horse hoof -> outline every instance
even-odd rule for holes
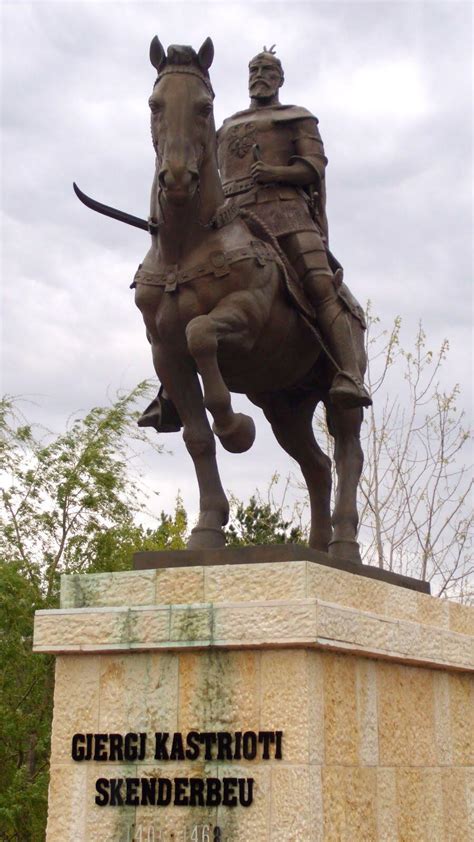
[[[250,449],[255,440],[256,432],[255,425],[251,417],[241,413],[236,413],[230,426],[224,430],[220,430],[214,423],[213,427],[213,431],[220,441],[223,447],[228,451],[232,453],[241,453]]]
[[[196,526],[191,532],[190,538],[187,543],[187,549],[193,550],[196,549],[214,549],[224,547],[226,543],[226,539],[223,530],[217,527],[202,527]]]
[[[345,560],[357,563],[362,563],[362,558],[361,560],[359,545],[357,541],[341,540],[334,539],[330,541],[328,551],[329,556],[335,559]]]

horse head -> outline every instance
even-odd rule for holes
[[[213,93],[208,71],[214,57],[214,47],[210,38],[206,39],[197,53],[192,47],[171,45],[166,53],[156,35],[150,44],[150,59],[158,74],[149,103],[151,114],[151,129],[153,144],[157,158],[158,186],[171,204],[183,205],[195,194],[200,182],[200,171],[208,151],[215,148],[215,128],[213,114]]]

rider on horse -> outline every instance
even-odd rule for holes
[[[304,108],[279,103],[278,91],[285,80],[281,63],[272,50],[265,49],[249,62],[249,78],[250,108],[237,113],[225,120],[218,133],[218,158],[225,196],[259,218],[277,239],[280,246],[299,278],[314,310],[315,320],[329,351],[338,368],[330,392],[331,402],[345,408],[370,406],[371,402],[359,370],[347,313],[348,308],[363,323],[361,309],[342,281],[342,269],[328,249],[328,231],[325,207],[325,168],[327,163],[316,118]]]
[[[231,202],[257,218],[277,241],[287,260],[297,274],[312,307],[314,320],[322,336],[322,345],[335,364],[336,372],[330,392],[331,401],[340,408],[368,407],[372,402],[359,371],[348,314],[348,310],[365,326],[363,311],[342,280],[342,268],[329,250],[327,218],[325,208],[325,168],[327,163],[316,117],[302,107],[280,104],[278,92],[285,79],[281,63],[272,50],[265,49],[249,62],[249,78],[250,108],[226,119],[217,136],[219,166],[225,194]],[[139,421],[140,426],[152,426],[160,432],[175,431],[181,427],[180,420],[172,403],[161,389],[159,394],[146,409]]]

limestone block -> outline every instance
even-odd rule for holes
[[[474,635],[474,607],[454,602],[445,603],[449,613],[449,627],[452,631],[468,635]]]
[[[54,709],[52,732],[51,757],[52,764],[62,761],[71,761],[71,741],[73,733],[97,732],[99,721],[99,670],[100,660],[99,656],[93,656],[86,658],[79,656],[60,656],[56,659]]]
[[[100,808],[95,803],[95,782],[100,777],[108,778],[136,775],[136,766],[111,766],[107,764],[99,764],[89,765],[77,763],[73,765],[51,765],[51,775],[46,842],[113,842],[127,842],[124,828],[133,822],[134,807],[108,808]]]
[[[343,767],[328,767],[322,770],[323,786],[324,826],[324,840],[344,840],[344,842],[378,842],[377,825],[376,798],[377,786],[375,769]]]
[[[155,571],[156,575],[156,591],[154,601],[158,604],[186,604],[204,602],[206,601],[204,591],[204,568],[200,567],[164,568]]]
[[[361,658],[357,660],[356,681],[358,725],[360,738],[359,749],[359,763],[364,766],[378,766],[378,730],[376,662]]]
[[[310,799],[309,806],[310,826],[312,835],[310,838],[311,842],[324,842],[324,825],[323,818],[324,814],[323,797],[322,769],[320,765],[310,765],[309,770]]]
[[[396,780],[396,771],[392,768],[385,768],[379,767],[377,770],[377,791],[376,795],[377,813],[377,838],[378,842],[399,842],[398,825],[397,795]]]
[[[348,840],[360,840],[366,842],[370,840],[377,840],[376,780],[376,770],[371,768],[345,768],[342,772],[346,797],[345,816],[346,832]]]
[[[100,662],[100,704],[99,731],[107,733],[147,732],[150,740],[156,730],[177,731],[178,668],[178,659],[171,654],[153,652],[102,656]]]
[[[416,597],[417,611],[416,619],[419,623],[431,626],[435,626],[441,628],[449,628],[449,603],[445,600],[441,599],[422,593],[414,592]]]
[[[78,608],[85,607],[149,605],[155,603],[155,589],[156,571],[152,570],[115,573],[93,574],[80,574],[62,575],[61,580],[61,608]]]
[[[460,673],[448,673],[450,709],[451,736],[453,763],[457,765],[474,765],[474,676]]]
[[[100,778],[110,779],[117,778],[137,777],[137,764],[117,764],[96,763],[88,764],[87,775],[87,811],[86,834],[82,842],[119,842],[128,842],[127,828],[133,824],[135,813],[135,807],[131,806],[110,807],[110,806],[101,807],[95,804],[96,790],[96,781]]]
[[[307,597],[314,597],[321,601],[338,604],[343,606],[359,608],[359,594],[357,583],[359,577],[343,571],[317,564],[308,563],[307,570]],[[368,580],[368,588],[369,592],[372,585],[380,585],[372,580]],[[380,600],[376,608],[380,614]],[[366,598],[370,599],[370,595],[366,593]]]
[[[164,807],[139,806],[136,811],[136,829],[142,828],[142,838],[147,839],[149,828],[153,827],[155,832],[154,839],[159,840],[158,830],[169,839],[174,831],[176,841],[183,838],[183,834],[186,829],[186,840],[190,839],[193,827],[202,825],[211,826],[210,841],[214,838],[213,829],[216,825],[221,828],[223,839],[229,842],[249,842],[249,840],[266,838],[270,806],[270,770],[262,764],[253,764],[252,768],[228,763],[204,763],[184,764],[164,763],[154,765],[148,764],[138,765],[137,777],[165,777],[169,778],[182,777],[230,777],[245,778],[252,777],[254,781],[254,799],[250,808],[240,807],[235,808],[221,807],[216,808],[176,807],[172,805]]]
[[[452,769],[445,769],[441,772],[443,800],[444,838],[445,842],[459,842],[459,840],[469,840],[468,814],[466,775],[466,769],[453,767]]]
[[[326,766],[321,769],[322,779],[323,803],[323,829],[324,827],[323,839],[328,842],[349,842],[346,832],[345,809],[346,805],[345,792],[340,767],[330,766]]]
[[[357,765],[360,747],[360,738],[357,705],[357,685],[356,672],[357,666],[356,659],[349,656],[332,653],[324,653],[323,663],[324,675],[324,704],[325,764],[330,766],[335,765]]]
[[[468,829],[467,838],[471,841],[474,837],[474,768],[470,767],[465,770],[466,778],[466,794],[467,816],[467,821]]]
[[[188,840],[191,834],[189,828],[198,825],[217,825],[217,808],[178,807],[171,804],[165,807],[149,806],[140,806],[136,809],[135,822],[135,835],[144,840],[153,839],[159,842],[160,832],[167,840],[174,831],[176,842],[184,836],[185,830]],[[137,778],[164,778],[173,779],[177,777],[187,778],[206,777],[218,777],[217,763],[206,763],[180,764],[167,762],[155,764],[150,763],[137,765]]]
[[[46,836],[46,842],[87,842],[87,816],[89,809],[88,796],[87,767],[83,765],[68,765],[51,763],[48,803],[48,816]]]
[[[442,766],[451,766],[453,761],[452,748],[451,719],[450,692],[448,673],[443,671],[433,671],[434,704],[435,728],[435,735],[437,759],[437,763]]]
[[[314,825],[312,825],[310,808],[312,795],[310,781],[310,767],[293,765],[290,767],[281,767],[273,766],[271,772],[271,820],[270,839],[274,842],[300,842],[304,840],[310,842],[318,838],[314,833]]]
[[[381,652],[393,653],[397,651],[398,624],[394,622],[372,614],[328,604],[318,604],[318,638],[335,641],[339,641]]]
[[[441,663],[444,659],[445,639],[450,633],[445,633],[441,630],[432,626],[421,625],[418,623],[403,621],[398,622],[398,632],[396,649],[401,654],[420,661],[425,660]]]
[[[380,762],[382,766],[434,766],[437,762],[434,726],[434,700],[433,671],[424,669],[380,662],[377,666],[379,733]]]
[[[36,611],[34,644],[36,649],[40,651],[45,646],[51,651],[67,647],[80,649],[84,643],[94,646],[98,646],[105,643],[110,644],[119,644],[130,639],[129,612],[126,608],[120,609],[82,609],[72,612],[60,609],[56,611]]]
[[[383,616],[392,613],[386,610],[386,603],[392,593],[402,590],[411,596],[413,592],[393,586],[388,583],[362,576],[358,576],[338,569],[312,563],[308,563],[307,582],[308,596],[313,596],[325,602],[333,603],[367,612],[372,612]]]
[[[411,842],[444,842],[443,800],[442,795],[441,770],[434,768],[405,768],[401,767],[396,770],[398,812],[398,826],[399,838]]]
[[[179,685],[178,722],[179,730],[186,732],[192,730],[215,730],[240,731],[259,729],[260,653],[253,650],[240,651],[236,650],[218,651],[182,652],[179,656]],[[268,731],[272,729],[263,720],[261,727]]]
[[[309,763],[309,715],[311,699],[309,694],[310,688],[310,667],[311,653],[302,650],[263,651],[261,658],[261,685],[260,722],[263,730],[284,730],[283,757],[285,763]]]
[[[170,640],[188,646],[196,645],[197,643],[208,642],[211,638],[212,633],[211,628],[212,613],[211,606],[201,605],[192,605],[186,606],[183,605],[179,606],[173,606],[171,613]]]
[[[264,763],[246,765],[218,764],[218,778],[224,775],[237,778],[254,777],[254,802],[249,808],[237,807],[239,808],[219,807],[217,811],[217,824],[223,831],[222,836],[224,840],[239,842],[249,842],[249,840],[260,840],[268,839],[268,829],[270,822],[271,799],[273,790],[270,784],[271,769]]]
[[[209,567],[205,569],[205,599],[209,602],[238,602],[304,599],[306,595],[306,570],[309,562],[266,563],[258,565],[250,564],[243,564]]]
[[[388,585],[386,591],[385,608],[387,615],[391,617],[446,629],[449,629],[449,606],[447,601],[438,599],[426,594],[404,588]]]
[[[461,634],[454,632],[443,632],[443,659],[446,663],[460,666],[474,671],[474,638],[470,635]]]
[[[251,643],[306,642],[315,638],[316,624],[316,607],[315,600],[305,600],[289,603],[279,601],[262,603],[218,604],[214,610],[214,641]]]
[[[150,647],[154,644],[158,644],[166,642],[170,639],[170,609],[167,607],[155,607],[151,608],[131,610],[129,616],[129,629],[128,642],[132,644],[145,644]]]
[[[309,729],[309,763],[322,765],[324,761],[324,707],[325,703],[324,696],[324,654],[315,650],[307,652],[309,695],[308,725]],[[319,777],[319,792],[321,788],[320,775]]]

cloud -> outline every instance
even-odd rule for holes
[[[156,32],[164,44],[190,42],[197,49],[208,34],[213,37],[216,53],[211,73],[216,93],[216,123],[247,104],[247,64],[264,43],[276,43],[286,71],[282,100],[304,105],[318,116],[328,156],[328,205],[332,248],[345,265],[347,280],[362,303],[369,299],[386,324],[400,312],[410,333],[421,316],[433,342],[447,335],[451,338],[450,372],[468,388],[471,376],[467,355],[472,242],[470,225],[472,136],[466,116],[471,109],[469,27],[471,11],[467,3],[372,2],[290,3],[65,3],[47,2],[3,5],[3,48],[2,379],[5,392],[38,395],[37,418],[59,430],[72,410],[103,402],[107,393],[153,375],[150,352],[128,285],[149,244],[146,234],[99,216],[81,206],[71,190],[73,180],[98,200],[146,218],[154,163],[150,139],[147,101],[155,76],[148,58],[149,42]],[[259,420],[256,448],[241,458],[219,452],[224,486],[244,496],[277,468],[283,473],[294,465],[276,447],[267,424]],[[183,489],[188,508],[197,509],[191,464],[178,436],[165,439],[176,453],[148,466],[153,483],[161,489],[160,506],[171,507],[177,487]],[[237,407],[247,407],[245,398],[236,398]]]

